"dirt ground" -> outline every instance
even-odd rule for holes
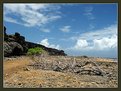
[[[5,58],[3,64],[3,87],[6,88],[117,88],[118,86],[118,63],[108,59],[96,58],[88,58],[64,57],[59,57],[54,56],[48,57],[36,57],[20,56],[22,57],[10,58]]]

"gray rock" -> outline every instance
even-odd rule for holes
[[[93,62],[86,62],[84,66],[82,67],[81,68],[80,74],[93,75],[104,76],[105,73],[101,70],[97,64]]]
[[[63,70],[57,65],[56,64],[53,68],[53,71],[57,71],[60,72]]]
[[[18,56],[22,54],[23,50],[23,48],[19,43],[15,42],[4,42],[4,56],[17,56],[18,54]]]

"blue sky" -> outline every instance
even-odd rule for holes
[[[116,3],[108,4],[63,4],[46,4],[42,3],[38,4],[32,3],[31,4],[27,3],[26,4],[22,3],[16,4],[15,2],[14,4],[4,3],[4,24],[7,28],[7,33],[9,34],[13,34],[18,31],[21,35],[25,36],[26,40],[32,42],[45,45],[45,46],[63,50],[69,55],[74,55],[78,56],[83,55],[91,56],[104,57],[117,57],[117,46],[118,16],[117,7],[118,7]]]

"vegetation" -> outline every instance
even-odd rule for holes
[[[27,54],[30,55],[34,55],[41,54],[45,52],[41,47],[34,47],[36,48],[32,48],[28,49],[28,50]]]

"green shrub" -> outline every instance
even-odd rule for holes
[[[27,54],[30,55],[34,55],[41,54],[45,52],[41,47],[34,47],[36,48],[32,48],[28,49],[28,50]]]

